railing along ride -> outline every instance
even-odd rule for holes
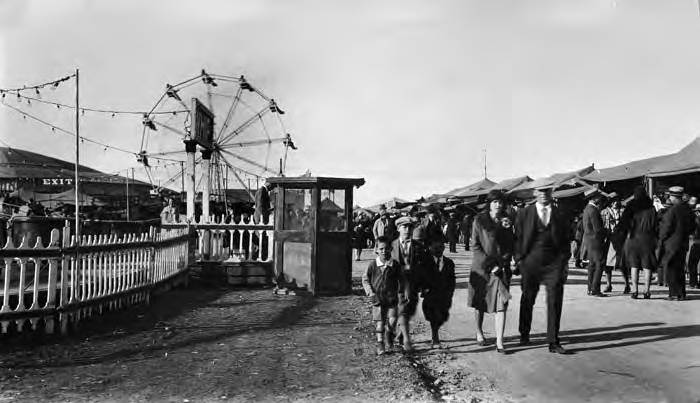
[[[236,222],[227,219],[223,216],[211,216],[207,219],[201,216],[198,222],[189,223],[195,228],[197,235],[197,245],[195,255],[196,261],[241,263],[270,263],[273,259],[273,251],[274,219],[271,215],[266,223],[240,220]],[[184,228],[189,224],[182,219],[179,223],[162,224],[162,228]]]
[[[69,323],[77,324],[80,320],[110,309],[118,309],[135,303],[148,302],[152,291],[160,287],[168,287],[180,281],[186,282],[189,265],[192,261],[190,242],[193,238],[188,227],[157,230],[152,227],[146,234],[96,235],[83,236],[78,247],[68,227],[61,230],[53,229],[46,247],[40,236],[32,246],[25,235],[19,246],[15,246],[10,236],[0,252],[0,288],[2,303],[0,310],[0,326],[2,333],[8,332],[8,328],[14,324],[17,332],[27,331],[26,326],[28,321],[33,331],[42,322],[46,333],[54,333],[56,320],[60,323],[62,333],[67,333]]]

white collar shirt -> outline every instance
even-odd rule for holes
[[[548,225],[551,217],[551,205],[546,205],[546,206],[539,203],[535,203],[538,215],[542,223],[546,226]]]
[[[376,264],[379,269],[383,271],[385,268],[389,266],[390,262],[390,260],[383,262],[381,260],[378,256],[376,259]]]

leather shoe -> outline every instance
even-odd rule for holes
[[[609,293],[612,292],[612,286],[608,286],[604,289],[604,293],[605,292]]]
[[[595,292],[590,294],[592,295],[590,296],[599,297],[607,297],[607,295],[600,292]]]
[[[625,286],[623,293],[624,294],[629,294],[631,291],[630,286]]]
[[[549,344],[549,353],[565,354],[569,354],[570,353],[559,344],[557,344],[551,343],[553,344]]]
[[[507,354],[505,347],[504,348],[500,348],[496,347],[496,352],[500,354],[505,354],[503,355]]]
[[[678,301],[681,299],[677,296],[670,296],[666,298],[666,300],[671,301]]]
[[[519,345],[521,346],[525,346],[529,344],[530,342],[529,336],[521,336],[520,338]]]

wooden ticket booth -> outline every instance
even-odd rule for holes
[[[279,288],[295,289],[304,289],[315,295],[334,295],[351,293],[352,284],[352,224],[353,188],[363,186],[364,179],[335,178],[325,177],[279,177],[267,179],[276,189],[275,203],[274,244],[275,261],[274,266],[276,282]]]

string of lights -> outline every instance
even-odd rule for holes
[[[22,114],[23,119],[29,118],[46,126],[50,127],[53,133],[58,132],[66,134],[75,137],[75,133],[60,127],[38,117],[26,111],[9,104],[5,102],[1,102],[0,104]],[[135,156],[139,156],[139,153],[114,146],[83,136],[80,136],[81,142],[86,142],[98,145],[104,148],[104,150],[110,149]],[[152,157],[155,159],[167,161],[178,161],[173,159],[160,157]]]
[[[33,90],[38,93],[38,90],[44,88],[48,86],[53,89],[57,88],[60,84],[73,78],[77,75],[73,74],[72,75],[66,76],[62,78],[34,85],[28,85],[30,86],[25,85],[21,87],[13,88],[0,88],[0,93],[11,92],[15,92],[29,90]]]
[[[50,101],[35,97],[24,95],[19,92],[11,91],[2,92],[2,99],[8,94],[15,96],[19,99],[23,99],[29,102],[33,101],[45,104],[56,106],[58,109],[63,108],[74,110],[76,108],[74,105],[70,105],[58,102]],[[113,118],[117,115],[144,115],[148,113],[147,111],[119,110],[107,109],[91,107],[80,107],[81,113],[89,112],[111,114]],[[149,113],[152,115],[176,115],[180,113],[188,113],[190,110],[174,110],[170,111],[156,111]]]

